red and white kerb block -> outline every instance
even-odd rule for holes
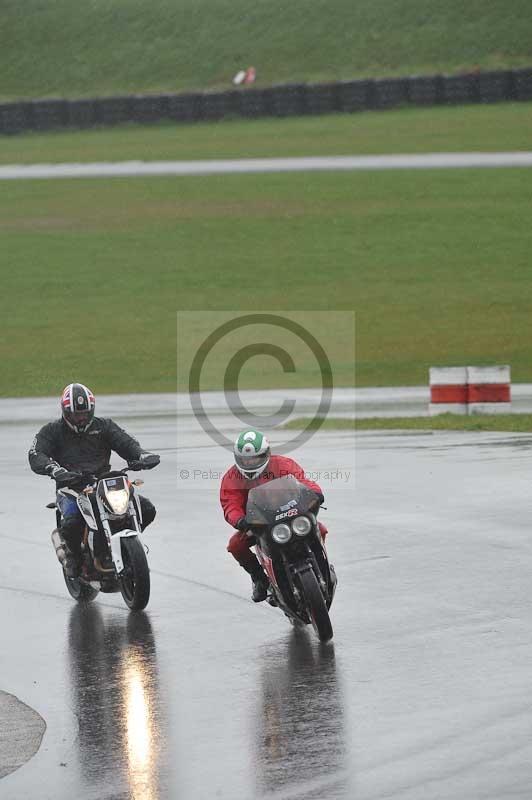
[[[431,367],[429,371],[430,381],[430,394],[429,415],[434,415],[446,413],[467,414],[467,367]]]
[[[511,391],[510,366],[478,367],[468,367],[468,414],[482,413],[486,414],[501,413],[509,413],[511,405]]]
[[[444,413],[467,414],[480,414],[509,413],[511,406],[511,393],[510,366],[475,367],[430,367],[430,396],[429,415],[435,415]]]

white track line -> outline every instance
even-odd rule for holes
[[[13,165],[0,167],[0,180],[51,178],[114,177],[172,175],[180,176],[249,173],[352,170],[431,169],[464,168],[532,167],[532,152],[524,152],[476,153],[440,153],[397,155],[315,157],[295,158],[275,158],[224,160],[182,161],[144,161],[56,164]]]

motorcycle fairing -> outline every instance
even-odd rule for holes
[[[98,481],[96,494],[99,506],[103,508],[110,519],[119,519],[123,517],[125,513],[118,512],[113,508],[112,499],[113,493],[126,493],[128,508],[131,497],[131,485],[125,475],[121,475],[107,478],[102,478]]]
[[[126,528],[111,534],[109,529],[108,519],[120,519],[111,513],[104,506],[103,499],[99,496],[97,491],[91,495],[97,505],[102,523],[103,533],[107,539],[110,549],[113,562],[117,575],[124,570],[120,540],[122,538],[139,535],[142,516],[140,502],[135,492],[130,488],[130,500],[127,513],[123,517],[130,515],[134,525],[139,529]],[[91,499],[88,495],[67,488],[59,491],[75,498],[79,509],[87,525],[90,551],[94,552],[94,534],[99,529],[94,512]],[[138,519],[134,518],[138,513]]]
[[[61,490],[75,498],[79,509],[85,521],[90,529],[97,529],[97,523],[94,514],[91,502],[88,496],[82,493],[78,493],[67,489],[68,490]]]
[[[300,482],[292,475],[287,475],[267,482],[250,490],[248,497],[246,509],[246,517],[251,525],[272,525],[281,520],[287,515],[305,514],[316,504],[317,496],[315,492]]]
[[[278,605],[289,618],[309,625],[313,621],[308,610],[302,582],[305,574],[310,571],[314,574],[329,609],[336,586],[336,576],[328,561],[323,537],[315,513],[318,498],[315,492],[290,475],[267,482],[249,492],[246,513],[256,540],[256,554],[270,581],[272,596],[269,600],[272,605]],[[297,516],[306,516],[312,524],[308,533],[298,537],[294,532],[290,540],[284,543],[277,542],[271,535],[273,528],[281,522],[291,526],[291,519]]]
[[[259,560],[271,583],[277,586],[277,581],[274,570],[272,560],[257,544],[256,548],[256,552]]]
[[[142,522],[143,518],[142,515],[142,511],[140,501],[138,495],[133,486],[131,486],[130,497],[130,503],[134,503],[134,509],[136,510],[136,514],[138,519],[139,526],[142,526]]]

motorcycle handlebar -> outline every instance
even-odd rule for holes
[[[112,470],[102,473],[97,476],[91,473],[80,473],[78,477],[67,484],[62,485],[58,484],[58,488],[72,488],[78,491],[82,491],[89,486],[93,486],[99,479],[123,476],[127,477],[127,471],[137,471],[153,469],[160,463],[160,456],[151,454],[142,460],[136,460],[129,462],[126,466],[119,470]]]
[[[71,488],[77,491],[81,491],[89,485],[91,485],[95,482],[96,478],[93,474],[87,473],[79,473],[78,477],[73,478],[64,483],[59,480],[56,481],[56,485],[58,489],[62,489]]]

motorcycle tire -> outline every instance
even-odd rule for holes
[[[92,601],[98,595],[99,591],[90,585],[82,581],[78,578],[68,578],[63,570],[63,577],[68,591],[71,597],[79,603],[86,604]]]
[[[326,603],[314,572],[310,569],[303,572],[299,573],[299,577],[313,627],[321,642],[325,642],[333,638],[333,631]]]
[[[123,599],[130,610],[142,610],[147,606],[150,595],[150,574],[145,551],[139,539],[135,537],[126,537],[121,542],[124,570],[119,579],[120,589]]]

